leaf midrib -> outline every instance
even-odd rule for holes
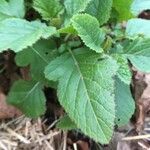
[[[49,63],[37,50],[33,47],[31,47],[32,51],[37,55],[48,65]]]
[[[108,140],[104,132],[100,126],[99,122],[97,118],[94,110],[91,103],[89,94],[88,93],[85,82],[84,83],[84,79],[79,66],[77,61],[73,53],[69,48],[68,50],[75,64],[75,66],[76,66],[78,71],[80,75],[80,77],[82,81],[85,88],[85,92],[86,91],[89,103],[90,104],[92,109],[94,113],[93,112],[96,121],[99,126],[97,127],[101,130],[99,131],[102,131],[104,136],[106,140]],[[104,122],[106,126],[108,125]]]
[[[35,84],[34,85],[31,89],[23,99],[23,101],[33,92],[40,83],[41,82],[38,82]]]

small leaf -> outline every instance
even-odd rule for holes
[[[78,14],[80,15],[75,15],[72,19],[72,23],[74,28],[77,30],[78,34],[81,38],[85,44],[87,46],[91,49],[99,53],[104,51],[103,50],[101,47],[102,42],[104,41],[105,35],[105,34],[102,29],[99,28],[99,24],[96,18],[91,16],[87,14]]]
[[[59,1],[60,0],[34,0],[34,4],[33,7],[42,15],[43,19],[47,20],[51,20],[49,19],[53,18],[57,17],[61,10],[62,10],[62,6]]]
[[[44,94],[42,90],[42,87],[39,82],[30,81],[26,81],[21,80],[17,81],[16,81],[11,88],[11,89],[8,96],[7,102],[10,104],[15,106],[20,109],[23,113],[29,117],[31,117],[35,118],[43,114],[44,114],[45,110],[45,106],[46,100]]]
[[[77,127],[74,122],[70,119],[68,115],[65,116],[59,120],[59,122],[57,124],[57,128],[59,128],[63,130],[70,130],[77,129]]]
[[[56,45],[54,41],[50,40],[40,40],[31,47],[27,48],[20,52],[18,52],[15,58],[17,65],[23,67],[29,65],[30,65],[31,73],[32,77],[37,80],[44,81],[45,81],[44,70],[45,66],[47,66],[51,60],[53,60],[57,55],[58,54],[56,50]]]
[[[14,17],[17,18],[23,18],[25,14],[24,0],[9,0],[9,2],[8,2],[5,0],[0,0],[0,21],[5,19],[8,18]]]
[[[42,37],[45,38],[47,38],[52,35],[56,32],[56,29],[53,27],[48,27],[44,24],[40,22],[36,21],[32,22],[29,22],[25,20],[21,19],[17,19],[13,18],[14,19],[7,19],[1,22],[0,23],[0,52],[1,52],[10,48],[11,49],[16,52],[20,51],[27,47],[32,45],[33,44]]]
[[[87,13],[95,17],[96,17],[100,24],[101,25],[105,23],[109,20],[112,6],[112,0],[91,0],[91,1],[88,5],[85,11]]]
[[[55,81],[59,81],[58,88],[58,96],[60,104],[64,107],[70,118],[74,121],[78,128],[79,128],[86,134],[95,140],[101,142],[102,144],[107,143],[108,144],[113,132],[114,121],[115,117],[115,113],[114,94],[113,96],[114,88],[114,83],[112,78],[116,73],[118,66],[114,60],[110,57],[103,58],[98,54],[87,49],[80,49],[73,52],[70,50],[68,52],[52,61],[46,68],[45,73],[47,79]]]
[[[131,38],[135,38],[139,36],[139,35],[144,37],[146,38],[150,38],[150,20],[140,19],[130,19],[127,24],[126,33],[127,36]]]
[[[133,2],[131,8],[132,13],[136,16],[138,16],[142,11],[146,10],[150,10],[150,1],[148,0],[133,0]]]
[[[119,22],[124,21],[125,21],[133,17],[132,16],[130,9],[132,2],[132,0],[113,0],[113,6],[117,11],[119,15],[117,19],[119,20],[117,21],[121,21]]]
[[[120,79],[116,78],[116,82],[114,83],[116,83],[115,94],[116,112],[116,116],[115,123],[119,126],[121,126],[127,124],[132,116],[134,112],[135,108],[135,104],[133,98],[131,94],[130,87],[130,85],[128,85],[122,82],[121,81]]]

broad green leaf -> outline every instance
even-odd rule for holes
[[[8,2],[5,0],[0,0],[0,21],[5,19],[8,18],[14,17],[15,18],[23,18],[25,14],[24,0],[9,0]]]
[[[31,22],[21,19],[17,19],[13,18],[14,19],[7,19],[3,21],[0,22],[0,52],[1,52],[10,48],[11,49],[16,52],[20,51],[27,47],[32,45],[33,44],[42,37],[45,38],[47,38],[52,35],[56,32],[56,29],[53,27],[48,27],[43,23],[37,21]]]
[[[133,17],[132,16],[130,9],[132,2],[132,0],[113,0],[113,6],[117,11],[119,15],[118,17],[118,21],[125,21]]]
[[[67,16],[70,18],[74,15],[80,13],[78,12],[83,12],[87,6],[88,4],[91,0],[64,0],[64,4],[66,9]]]
[[[121,126],[127,124],[132,116],[134,112],[135,108],[135,104],[133,98],[131,94],[130,87],[130,85],[128,85],[122,82],[120,79],[116,78],[115,87],[116,85],[115,90],[115,95],[116,111],[116,116],[115,123],[119,126]]]
[[[141,38],[138,38],[127,44],[126,45],[123,52],[126,56],[137,69],[144,72],[150,72],[150,38],[146,39],[139,37]]]
[[[129,55],[142,56],[150,57],[150,38],[146,39],[142,38],[137,38],[139,39],[136,39],[129,43],[124,47],[124,52],[122,52]]]
[[[133,2],[131,6],[131,10],[132,12],[135,16],[139,15],[142,11],[146,10],[150,10],[150,0],[133,0]]]
[[[135,65],[135,69],[136,68],[140,71],[147,73],[150,73],[150,57],[140,56],[134,56],[130,55],[132,56],[128,56],[129,59],[133,65],[134,67]]]
[[[70,119],[68,115],[65,116],[59,120],[59,122],[57,124],[57,128],[59,128],[63,130],[68,130],[77,129],[77,127],[74,122]]]
[[[103,30],[99,28],[99,23],[96,18],[91,16],[87,14],[78,14],[80,15],[75,15],[72,19],[72,23],[74,28],[77,30],[78,34],[81,38],[85,44],[87,46],[91,49],[99,53],[104,51],[103,50],[101,47],[102,42],[104,41],[105,35],[104,31]]]
[[[50,40],[40,40],[31,47],[27,48],[20,52],[18,52],[15,59],[18,66],[22,66],[23,67],[29,65],[30,65],[31,73],[32,77],[37,80],[43,81],[45,80],[44,71],[45,66],[47,66],[51,60],[52,60],[57,56],[56,45],[54,41]]]
[[[34,0],[34,4],[33,7],[40,13],[43,18],[43,19],[47,20],[51,20],[49,19],[53,18],[57,17],[61,10],[62,10],[62,6],[59,1],[60,0]]]
[[[29,117],[31,117],[35,118],[43,114],[44,114],[45,110],[45,106],[46,100],[44,94],[42,90],[42,87],[39,82],[30,81],[26,81],[21,80],[17,81],[16,81],[11,88],[11,89],[8,96],[7,101],[10,104],[15,106],[20,109],[23,113]]]
[[[113,131],[114,122],[115,116],[115,110],[114,93],[113,95],[114,89],[114,84],[113,77],[116,73],[118,67],[116,63],[112,58],[107,56],[103,58],[98,54],[87,49],[81,49],[73,51],[69,50],[69,52],[59,57],[54,60],[46,67],[45,75],[47,79],[55,81],[59,81],[58,88],[58,98],[60,103],[64,108],[70,117],[77,126],[79,128],[86,134],[95,140],[100,142],[103,144],[108,143],[111,138]]]
[[[96,17],[100,24],[101,25],[105,23],[109,20],[112,6],[112,2],[114,1],[110,0],[91,0],[91,1],[88,5],[86,9],[86,13],[87,13],[95,17]]]
[[[150,38],[150,20],[140,19],[130,19],[127,24],[126,33],[127,36],[131,38],[135,38],[140,35],[141,36],[145,37],[146,38]]]
[[[132,75],[129,67],[127,57],[123,55],[117,54],[112,56],[114,57],[112,58],[115,58],[119,66],[118,72],[117,73],[117,77],[123,82],[129,85],[131,82]]]

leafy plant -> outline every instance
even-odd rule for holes
[[[149,5],[137,0],[104,0],[66,0],[62,1],[56,0],[33,0],[33,2],[20,0],[0,0],[0,52],[10,49],[16,53],[15,61],[18,66],[22,67],[30,65],[30,70],[31,80],[27,81],[20,80],[15,82],[9,93],[7,101],[18,108],[29,117],[37,117],[45,113],[45,105],[46,99],[43,92],[43,87],[55,87],[57,90],[58,100],[65,110],[67,115],[59,121],[58,128],[67,129],[79,128],[84,133],[100,143],[105,144],[109,142],[113,133],[114,125],[120,126],[127,124],[135,110],[135,106],[130,89],[130,86],[132,74],[129,65],[129,61],[138,69],[145,72],[150,72],[150,38],[149,27],[150,21],[136,18],[130,19],[145,9],[150,9]],[[32,19],[27,17],[28,11],[27,6],[32,7],[32,11],[36,14],[36,20],[28,21]],[[126,29],[122,28],[121,20],[128,21]]]

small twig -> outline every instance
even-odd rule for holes
[[[47,146],[48,149],[49,147],[49,150],[54,150],[54,148],[50,145],[51,144],[47,142],[49,141],[44,141]]]
[[[44,138],[40,138],[40,139],[41,142],[45,140],[48,140],[55,136],[59,134],[61,132],[55,132],[51,134],[43,137]],[[35,143],[38,143],[40,141],[38,140],[36,140]]]
[[[66,150],[67,148],[67,134],[69,133],[65,132],[64,133],[64,140],[63,144],[64,142],[63,146],[63,150]]]
[[[77,144],[75,142],[73,145],[74,150],[79,150],[77,148]]]
[[[36,136],[37,140],[39,143],[39,145],[42,145],[42,141],[41,141],[39,136],[37,134]]]
[[[25,115],[21,116],[12,120],[5,124],[5,126],[8,126],[12,124],[18,120],[18,119],[22,119],[24,116]],[[1,130],[4,126],[4,123],[2,123],[0,127]]]
[[[144,128],[144,131],[150,131],[150,128]]]
[[[17,138],[21,141],[25,143],[25,144],[29,144],[31,142],[27,140],[27,139],[15,132],[11,129],[6,126],[3,126],[4,129],[13,136],[15,136]]]
[[[7,148],[0,140],[0,148],[4,149],[2,150],[7,150]]]
[[[45,130],[48,131],[53,127],[55,126],[58,121],[59,120],[56,120]]]
[[[29,127],[31,126],[31,122],[29,121],[27,121],[25,125],[25,128],[24,133],[25,137],[28,137],[29,133]]]
[[[141,142],[138,142],[139,146],[140,146],[144,149],[146,150],[150,150],[150,148],[149,148]]]
[[[148,135],[137,135],[139,136],[126,137],[122,139],[124,141],[137,140],[150,138],[150,134],[146,134]]]
[[[2,141],[1,139],[2,142],[15,147],[18,145],[16,142],[13,142],[8,140],[3,139]]]

